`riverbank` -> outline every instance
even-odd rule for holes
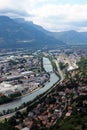
[[[59,83],[60,82],[56,82],[52,87],[42,94],[38,96],[33,100],[30,102],[27,103],[29,104],[21,109],[16,110],[22,112],[24,111],[28,108],[26,107],[32,106],[32,108],[34,104],[34,106],[38,104],[40,100],[43,100],[48,94],[52,92],[52,91]],[[5,116],[0,116],[0,121],[4,120],[6,118],[7,119],[15,115],[16,113],[17,112],[12,112],[12,113],[4,115]]]
[[[62,79],[60,74],[59,80],[54,84],[53,85],[52,87],[47,90],[47,91],[42,94],[38,96],[25,107],[19,110],[21,112],[25,111],[27,108],[27,107],[32,106],[33,109],[35,105],[39,104],[39,101],[44,100],[48,94],[49,95],[52,91],[53,93],[53,89],[57,87],[63,79],[63,77]],[[6,118],[9,118],[16,114],[16,112],[14,112],[9,114],[8,114],[1,117],[1,121],[2,120]],[[60,69],[58,65],[57,68],[58,66],[56,73],[59,73],[57,74],[59,75],[61,70]],[[57,62],[56,61],[57,64],[56,65],[59,63]],[[59,72],[57,72],[57,71],[58,71]],[[61,112],[60,113],[61,115]]]
[[[53,72],[53,73],[50,74],[50,81],[42,88],[29,95],[27,95],[21,99],[20,99],[8,104],[6,104],[0,107],[0,112],[6,111],[5,112],[8,110],[16,109],[20,107],[21,109],[20,104],[21,106],[26,103],[34,100],[37,96],[47,92],[51,87],[53,87],[54,84],[58,81],[59,81],[59,79],[57,75]],[[44,63],[45,66],[44,67],[49,70],[47,71],[50,72],[52,71],[52,66],[50,61],[49,63],[51,64],[48,65],[49,64],[45,64],[50,60],[48,58],[44,59],[43,65]],[[50,68],[49,66],[50,65]]]

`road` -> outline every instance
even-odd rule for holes
[[[55,59],[54,61],[57,67],[57,70],[59,74],[60,78],[60,83],[64,80],[64,76],[63,73],[60,68],[59,65],[58,61]]]

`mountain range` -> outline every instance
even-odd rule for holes
[[[25,19],[19,18],[13,19],[6,16],[0,16],[0,48],[22,48],[39,49],[48,49],[56,48],[62,45],[66,46],[67,44],[70,45],[87,44],[87,32],[77,32],[73,30],[61,32],[51,32],[46,30],[42,27],[33,23],[34,22],[28,21],[23,20]]]
[[[63,42],[69,45],[80,45],[87,44],[87,32],[79,32],[72,30],[68,31],[60,32],[56,32],[48,33],[52,36],[55,36],[53,37],[59,40],[61,39]]]
[[[31,49],[35,49],[50,48],[55,48],[60,45],[63,45],[66,44],[50,35],[47,35],[47,31],[40,26],[33,24],[33,22],[28,22],[23,19],[12,19],[6,16],[0,16],[0,48],[22,48],[27,47]]]

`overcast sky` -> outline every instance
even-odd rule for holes
[[[83,31],[87,31],[87,0],[0,0],[0,15],[4,15],[12,17],[19,17],[27,19],[25,20],[33,21],[34,23],[42,26],[48,30],[53,31],[61,31],[72,30]]]

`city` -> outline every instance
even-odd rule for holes
[[[78,98],[78,95],[86,95],[87,93],[87,86],[84,84],[83,88],[82,86],[82,82],[75,83],[72,84],[77,87],[78,85],[78,89],[71,87],[69,87],[71,82],[70,78],[74,77],[73,78],[73,80],[76,80],[76,75],[78,71],[78,67],[77,63],[79,62],[82,57],[82,53],[79,54],[79,49],[77,54],[76,51],[72,51],[68,49],[64,49],[63,51],[59,50],[50,50],[42,52],[40,50],[31,54],[22,54],[22,56],[21,57],[21,52],[15,55],[14,54],[13,56],[11,51],[8,57],[7,54],[1,52],[1,55],[3,55],[0,60],[0,74],[2,78],[0,78],[0,103],[3,108],[2,104],[6,104],[10,102],[14,102],[14,100],[19,100],[23,97],[26,97],[26,95],[32,94],[36,91],[40,90],[42,87],[43,89],[46,84],[49,84],[50,80],[51,73],[55,73],[59,78],[55,83],[54,87],[50,86],[51,87],[45,94],[43,93],[41,97],[39,95],[35,97],[33,102],[25,102],[18,107],[14,107],[16,108],[14,110],[9,108],[8,110],[4,110],[4,107],[0,114],[2,120],[7,118],[8,119],[9,117],[15,120],[15,128],[19,129],[20,130],[35,129],[35,128],[39,129],[44,128],[44,127],[49,128],[55,125],[58,119],[64,115],[65,118],[71,116],[72,112],[73,114],[73,109],[72,100],[74,100]],[[53,66],[53,68],[49,69],[48,68],[50,65],[50,61]],[[84,98],[83,103],[83,104],[87,104],[87,102]],[[43,64],[46,64],[47,70],[45,69]],[[80,111],[81,108],[77,108],[77,111]],[[45,61],[45,63],[43,63],[43,57]],[[86,53],[84,53],[84,54],[86,58]],[[15,117],[12,116],[15,114]],[[72,99],[72,95],[73,95],[73,99]],[[71,51],[71,53],[68,52]]]
[[[87,130],[87,0],[20,0],[0,0],[0,130]]]

